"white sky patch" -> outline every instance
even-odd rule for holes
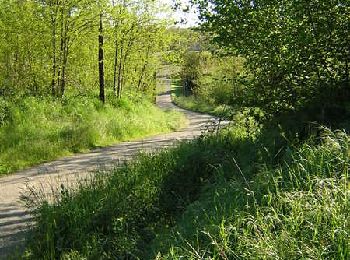
[[[192,27],[198,25],[199,21],[198,18],[198,14],[195,9],[196,8],[191,7],[191,5],[188,0],[158,0],[159,2],[160,12],[157,16],[161,19],[168,19],[173,20],[177,23],[176,25],[180,27]],[[177,9],[173,10],[175,3],[177,3]]]

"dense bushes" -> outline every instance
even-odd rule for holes
[[[194,95],[197,99],[202,100],[209,104],[214,105],[222,104],[231,105],[238,105],[242,103],[243,93],[246,87],[242,84],[242,80],[248,76],[248,72],[244,68],[244,59],[231,55],[220,53],[212,53],[208,51],[189,51],[184,56],[184,60],[180,74],[180,76],[184,90],[183,92],[184,96]]]
[[[349,62],[350,56],[349,41],[349,21],[350,7],[348,1],[319,0],[277,1],[265,0],[251,1],[191,0],[200,6],[200,16],[203,22],[202,28],[212,33],[213,39],[222,46],[246,58],[248,68],[253,75],[249,84],[250,88],[248,99],[256,105],[274,114],[289,110],[299,109],[311,102],[321,101],[320,103],[330,104],[341,101],[338,95],[349,98]]]
[[[178,127],[184,122],[181,116],[173,112],[162,112],[147,101],[126,99],[119,100],[114,106],[108,104],[104,106],[97,100],[87,97],[66,98],[60,101],[48,98],[42,99],[29,97],[11,102],[6,100],[0,100],[0,174],[11,172],[24,167],[72,153],[102,145],[105,145],[142,136],[171,130]]]

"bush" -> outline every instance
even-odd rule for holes
[[[242,80],[248,78],[248,73],[244,67],[244,59],[226,54],[213,54],[204,50],[203,52],[188,52],[184,57],[184,63],[180,75],[182,82],[184,96],[192,95],[210,105],[237,105],[243,102],[245,88]]]

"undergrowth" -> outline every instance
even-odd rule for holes
[[[171,97],[173,102],[180,107],[189,110],[197,112],[210,114],[222,118],[226,118],[231,119],[234,113],[233,108],[229,106],[224,104],[220,104],[210,103],[207,101],[193,95],[187,96],[183,95],[181,92],[182,87],[176,86],[178,85],[173,85],[172,88],[173,89]]]
[[[66,98],[61,101],[48,98],[41,99],[32,97],[28,97],[20,100],[12,101],[0,99],[0,175],[10,173],[17,170],[62,156],[100,146],[137,138],[147,135],[174,130],[184,124],[184,119],[180,114],[173,112],[164,112],[153,106],[150,102],[143,100],[122,99],[112,104],[103,105],[89,97]]]
[[[184,143],[155,155],[140,155],[137,160],[108,173],[98,173],[84,182],[75,190],[62,190],[53,203],[29,204],[37,224],[30,237],[25,257],[29,259],[313,259],[350,259],[350,190],[348,170],[349,166],[349,137],[343,132],[321,128],[316,136],[302,142],[289,140],[286,133],[271,124],[267,127],[251,124],[248,130],[246,123],[236,125],[215,135],[205,136],[191,142]]]

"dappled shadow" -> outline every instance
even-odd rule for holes
[[[157,97],[157,105],[161,108],[167,110],[176,110],[185,114],[188,120],[188,126],[173,133],[164,134],[146,138],[138,141],[125,142],[115,145],[96,149],[90,152],[67,157],[18,172],[12,175],[0,178],[0,258],[5,258],[11,248],[21,248],[23,243],[26,226],[31,223],[31,218],[27,213],[24,206],[20,201],[21,194],[25,194],[30,190],[40,190],[40,194],[45,194],[49,198],[63,183],[65,187],[76,185],[80,179],[86,178],[90,172],[102,169],[108,170],[131,159],[136,155],[141,152],[153,153],[159,150],[173,146],[180,141],[192,139],[201,135],[207,131],[211,131],[219,124],[225,125],[228,122],[221,122],[217,119],[209,115],[192,112],[179,108],[172,103],[170,93],[170,80],[163,80],[166,87],[166,91]]]
[[[10,203],[12,204],[4,203],[0,203],[0,253],[1,251],[0,257],[5,259],[6,256],[10,253],[14,253],[22,251],[26,235],[26,230],[28,230],[28,226],[32,223],[32,219],[30,215],[26,211],[23,206],[16,203]]]

